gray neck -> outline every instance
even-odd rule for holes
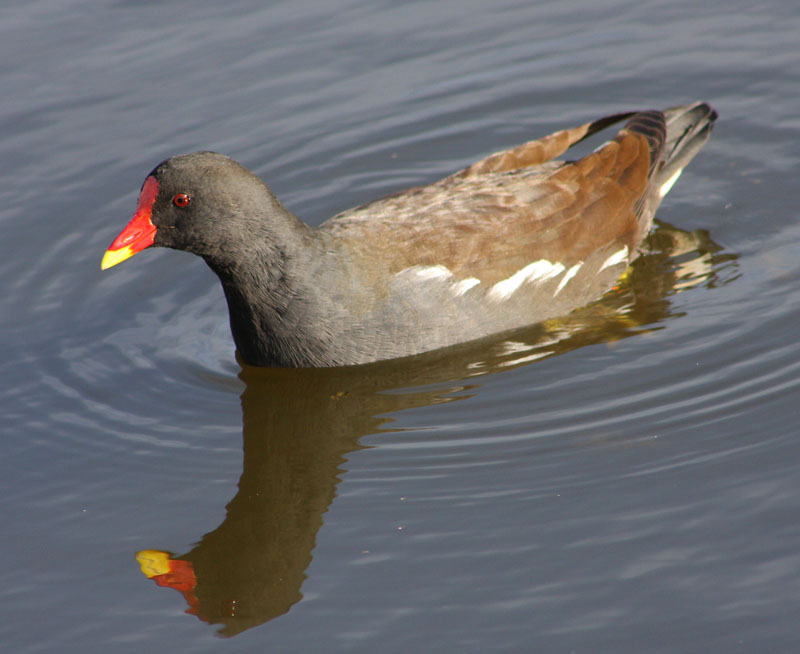
[[[249,365],[289,367],[331,365],[332,336],[326,336],[323,318],[325,249],[317,232],[289,214],[290,220],[281,226],[280,234],[248,235],[248,242],[238,249],[235,262],[209,256],[203,257],[220,279],[228,305],[232,335],[240,356]]]

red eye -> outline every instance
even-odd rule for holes
[[[172,200],[174,205],[178,207],[185,207],[189,204],[190,200],[189,196],[183,193],[179,193],[174,196]]]

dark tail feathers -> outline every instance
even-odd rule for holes
[[[693,104],[665,109],[663,113],[666,124],[666,138],[662,155],[663,164],[655,180],[658,186],[668,185],[661,193],[662,197],[669,189],[669,184],[691,160],[708,140],[718,114],[711,106],[703,102],[698,102]]]

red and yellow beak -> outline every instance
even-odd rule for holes
[[[155,237],[156,229],[151,220],[152,208],[157,196],[159,184],[155,177],[150,176],[146,179],[141,191],[137,208],[133,218],[111,244],[103,257],[100,269],[104,270],[120,263],[153,244]]]

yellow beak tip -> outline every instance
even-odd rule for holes
[[[128,246],[115,250],[107,250],[104,255],[101,262],[101,270],[105,270],[120,263],[134,255],[136,253]]]

